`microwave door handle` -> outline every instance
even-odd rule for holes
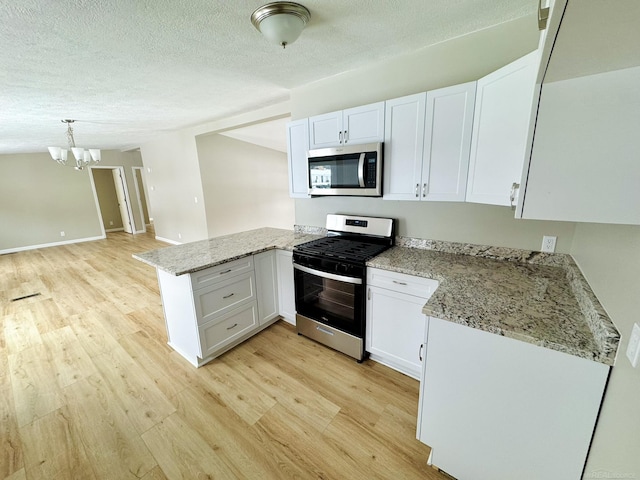
[[[362,188],[366,187],[365,186],[364,171],[365,157],[365,153],[361,153],[360,156],[358,164],[358,174],[359,186]]]

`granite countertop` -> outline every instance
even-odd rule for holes
[[[426,247],[439,249],[413,248],[409,240],[406,245],[393,247],[368,262],[367,266],[439,280],[439,286],[422,309],[425,314],[609,365],[613,365],[619,341],[619,334],[570,256],[561,254],[542,254],[538,252],[446,243]]]
[[[133,255],[133,257],[150,265],[177,276],[194,272],[250,255],[273,249],[292,250],[294,246],[319,237],[318,235],[299,233],[290,230],[271,228],[261,228],[239,233],[178,245],[170,246]]]
[[[532,251],[398,237],[396,246],[367,262],[368,266],[437,280],[440,284],[423,308],[425,314],[613,366],[619,342],[619,334],[570,256],[561,254],[544,254]],[[243,257],[272,249],[292,250],[295,245],[324,236],[322,229],[296,226],[296,231],[272,228],[263,228],[180,245],[171,246],[133,255],[137,259],[174,275],[188,274]]]

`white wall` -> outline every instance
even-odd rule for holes
[[[213,237],[262,227],[293,228],[294,218],[294,202],[288,195],[288,175],[287,154],[244,142],[218,134],[200,136],[196,139],[205,204],[209,237]]]
[[[351,71],[296,88],[291,91],[291,113],[294,120],[314,115],[389,99],[475,80],[537,48],[539,35],[536,16],[528,16],[403,55],[400,51],[397,57],[360,69]]]
[[[581,269],[592,289],[620,332],[621,342],[615,365],[612,370],[603,406],[595,434],[584,478],[621,479],[640,479],[640,367],[633,369],[625,354],[634,322],[640,323],[640,226],[629,226],[594,224],[577,224],[571,253]]]
[[[180,243],[200,240],[208,238],[207,224],[195,137],[189,130],[168,133],[152,141],[142,145],[140,149],[144,165],[148,199],[153,214],[156,237]]]

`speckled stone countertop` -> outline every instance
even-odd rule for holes
[[[414,239],[398,238],[397,245],[368,262],[368,266],[439,280],[439,286],[423,308],[425,314],[613,366],[619,341],[619,334],[570,256],[561,254],[543,254],[539,252]]]
[[[194,272],[250,255],[273,249],[292,250],[295,245],[318,238],[317,234],[299,233],[289,230],[270,228],[261,228],[239,233],[178,245],[170,246],[133,255],[134,258],[174,275],[181,275]]]

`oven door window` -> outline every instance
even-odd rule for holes
[[[296,309],[299,314],[328,325],[356,336],[362,336],[363,332],[362,306],[364,286],[321,277],[317,275],[295,270]]]

